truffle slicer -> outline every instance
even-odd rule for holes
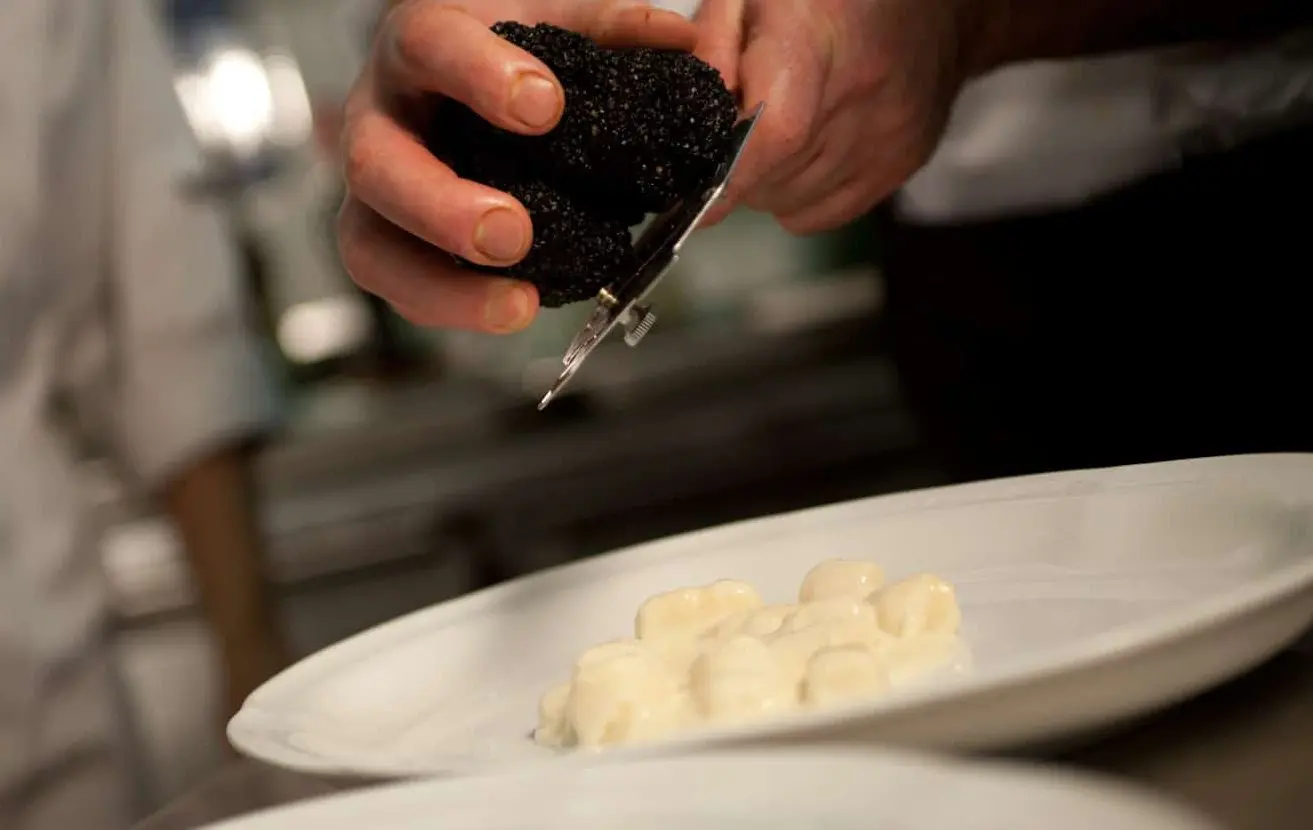
[[[677,260],[682,246],[714,203],[723,193],[765,106],[763,101],[733,128],[730,156],[700,188],[699,192],[682,200],[668,211],[653,220],[635,243],[635,251],[641,264],[635,273],[627,275],[599,292],[596,307],[570,345],[562,360],[565,368],[537,406],[540,411],[559,395],[591,352],[618,326],[623,327],[625,344],[636,346],[655,324],[656,316],[645,300],[655,286]]]

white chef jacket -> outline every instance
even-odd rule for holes
[[[904,188],[894,203],[904,219],[928,224],[961,221],[1071,206],[1151,175],[1179,167],[1188,155],[1225,151],[1294,123],[1313,122],[1313,29],[1269,40],[1229,46],[1195,46],[1139,51],[1093,59],[1037,62],[1003,68],[968,85],[955,106],[946,135],[933,158]]]
[[[125,761],[118,753],[122,719],[113,709],[102,632],[105,610],[100,566],[77,470],[79,435],[89,430],[111,449],[136,483],[152,489],[200,453],[268,426],[277,412],[256,342],[248,329],[233,247],[215,210],[187,200],[178,189],[184,164],[198,159],[175,95],[166,41],[147,0],[4,0],[0,5],[0,828],[19,830],[120,830],[127,826]]]

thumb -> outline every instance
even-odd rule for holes
[[[739,62],[743,37],[745,0],[703,0],[693,18],[698,30],[698,40],[695,54],[720,72],[725,83],[731,90],[737,90],[739,83]]]
[[[709,227],[721,221],[773,172],[791,163],[808,147],[815,129],[825,78],[825,69],[820,57],[798,40],[789,29],[777,27],[772,30],[754,31],[739,62],[741,70],[742,105],[749,109],[765,101],[766,106],[721,198],[707,213],[700,227]]]

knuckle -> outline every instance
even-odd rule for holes
[[[469,14],[458,4],[438,2],[431,0],[410,0],[395,8],[391,16],[390,42],[394,53],[403,65],[409,67],[425,67],[433,64],[434,58],[442,50],[442,33],[450,29],[454,16]]]
[[[342,153],[343,165],[343,174],[347,185],[353,192],[367,188],[374,173],[374,167],[380,154],[376,147],[376,114],[367,113],[355,119],[344,132]]]
[[[791,234],[801,236],[815,232],[815,220],[814,215],[806,214],[797,214],[781,217],[777,220],[782,229]]]
[[[627,5],[621,0],[597,0],[590,9],[591,13],[585,19],[584,34],[595,39],[605,39],[608,32],[615,24],[618,13]]]
[[[774,120],[769,126],[767,131],[767,142],[774,150],[774,154],[781,159],[791,157],[800,153],[806,148],[810,135],[810,129],[799,119],[780,118]]]
[[[768,212],[773,212],[772,209],[775,205],[775,201],[771,192],[764,188],[757,188],[744,196],[742,203],[747,207],[755,211]]]
[[[425,308],[418,308],[395,303],[389,303],[393,311],[405,321],[420,328],[434,328],[443,324],[441,317],[433,309]]]
[[[742,173],[730,179],[721,198],[717,202],[717,207],[728,210],[746,203],[752,196],[760,190],[760,177],[753,174],[754,170],[746,170]]]
[[[343,266],[353,281],[363,286],[368,282],[366,242],[362,237],[362,229],[356,215],[357,211],[353,210],[348,202],[339,212],[336,223],[337,251]]]
[[[404,66],[423,66],[432,51],[432,30],[427,22],[431,12],[427,7],[415,2],[410,2],[398,7],[392,14],[390,42],[394,53]]]

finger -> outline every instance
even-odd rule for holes
[[[459,7],[429,0],[412,0],[395,8],[385,21],[376,51],[383,96],[411,96],[418,93],[432,93],[458,100],[490,122],[507,130],[529,134],[542,134],[557,124],[564,107],[564,95],[557,79],[544,63],[490,31],[488,24]]]
[[[745,197],[747,201],[782,190],[799,177],[814,167],[826,153],[825,133],[815,137],[807,149],[777,167],[759,181],[752,193]]]
[[[829,153],[822,152],[818,155],[811,156],[809,164],[795,175],[779,184],[761,186],[744,197],[744,203],[753,209],[777,215],[790,215],[822,202],[829,198],[837,188],[845,184],[849,173],[846,167],[836,163]]]
[[[758,39],[748,46],[742,59],[744,108],[750,110],[764,101],[765,107],[744,157],[739,164],[731,191],[740,194],[746,192],[797,157],[801,156],[811,143],[816,128],[825,77],[824,65],[803,39],[786,36]]]
[[[637,46],[692,51],[697,41],[697,28],[679,13],[652,7],[649,3],[636,0],[541,0],[527,5],[519,0],[481,0],[465,10],[487,26],[503,21],[512,20],[527,24],[548,23],[582,33],[603,45],[614,48]],[[462,7],[458,0],[390,0],[391,6],[398,7],[410,4],[423,4]]]
[[[532,225],[527,211],[516,199],[490,187],[460,178],[433,155],[417,138],[369,100],[368,89],[349,105],[343,143],[346,184],[351,195],[397,226],[432,245],[482,265],[505,266],[521,260],[532,242]]]
[[[451,258],[399,229],[358,200],[348,197],[339,213],[337,225],[340,256],[351,278],[364,290],[384,298],[409,320],[420,326],[469,329],[495,333],[509,333],[523,329],[533,320],[538,308],[537,292],[531,285],[515,280],[478,274],[459,268]]]
[[[396,7],[385,20],[376,46],[381,84],[386,96],[434,93],[462,102],[485,119],[505,129],[526,134],[542,134],[556,125],[564,109],[564,95],[557,78],[544,63],[491,31],[489,26],[499,20],[524,18],[522,5],[506,0],[489,0],[477,6],[477,15],[457,5],[429,0],[411,0]],[[581,3],[576,0],[560,0],[537,6],[537,19],[521,22],[548,22],[574,29],[609,45],[644,45],[661,48],[692,49],[696,42],[696,27],[678,14],[613,0]]]
[[[815,234],[840,228],[864,215],[892,192],[893,187],[884,182],[873,182],[855,177],[847,182],[824,201],[796,213],[778,216],[778,223],[788,232],[797,235]]]
[[[698,30],[692,21],[675,12],[632,0],[593,0],[587,3],[576,0],[556,0],[551,16],[541,18],[541,22],[552,23],[584,34],[602,45],[612,48],[639,46],[692,52],[698,42]]]
[[[866,155],[861,152],[861,142],[868,139],[864,126],[864,114],[859,107],[849,107],[826,119],[824,131],[813,143],[813,148],[797,158],[807,160],[802,164],[788,169],[785,175],[771,177],[745,198],[748,205],[776,215],[792,215],[824,202],[846,183],[850,175],[870,174],[863,161]]]
[[[740,63],[743,106],[750,110],[763,101],[766,105],[722,198],[709,214],[704,226],[720,221],[774,170],[805,150],[811,142],[826,75],[823,57],[810,47],[806,39],[788,31],[788,20],[776,27],[778,34],[768,31],[750,40]]]
[[[703,0],[693,19],[698,28],[696,55],[719,71],[727,87],[735,91],[738,87],[738,67],[743,35],[745,0]]]
[[[807,149],[795,155],[793,159],[777,167],[760,180],[758,187],[775,190],[783,188],[812,168],[825,156],[831,158],[847,158],[848,153],[861,150],[861,142],[870,140],[870,135],[863,122],[870,117],[866,108],[859,106],[846,106],[826,111],[823,103],[817,117],[818,128]]]

